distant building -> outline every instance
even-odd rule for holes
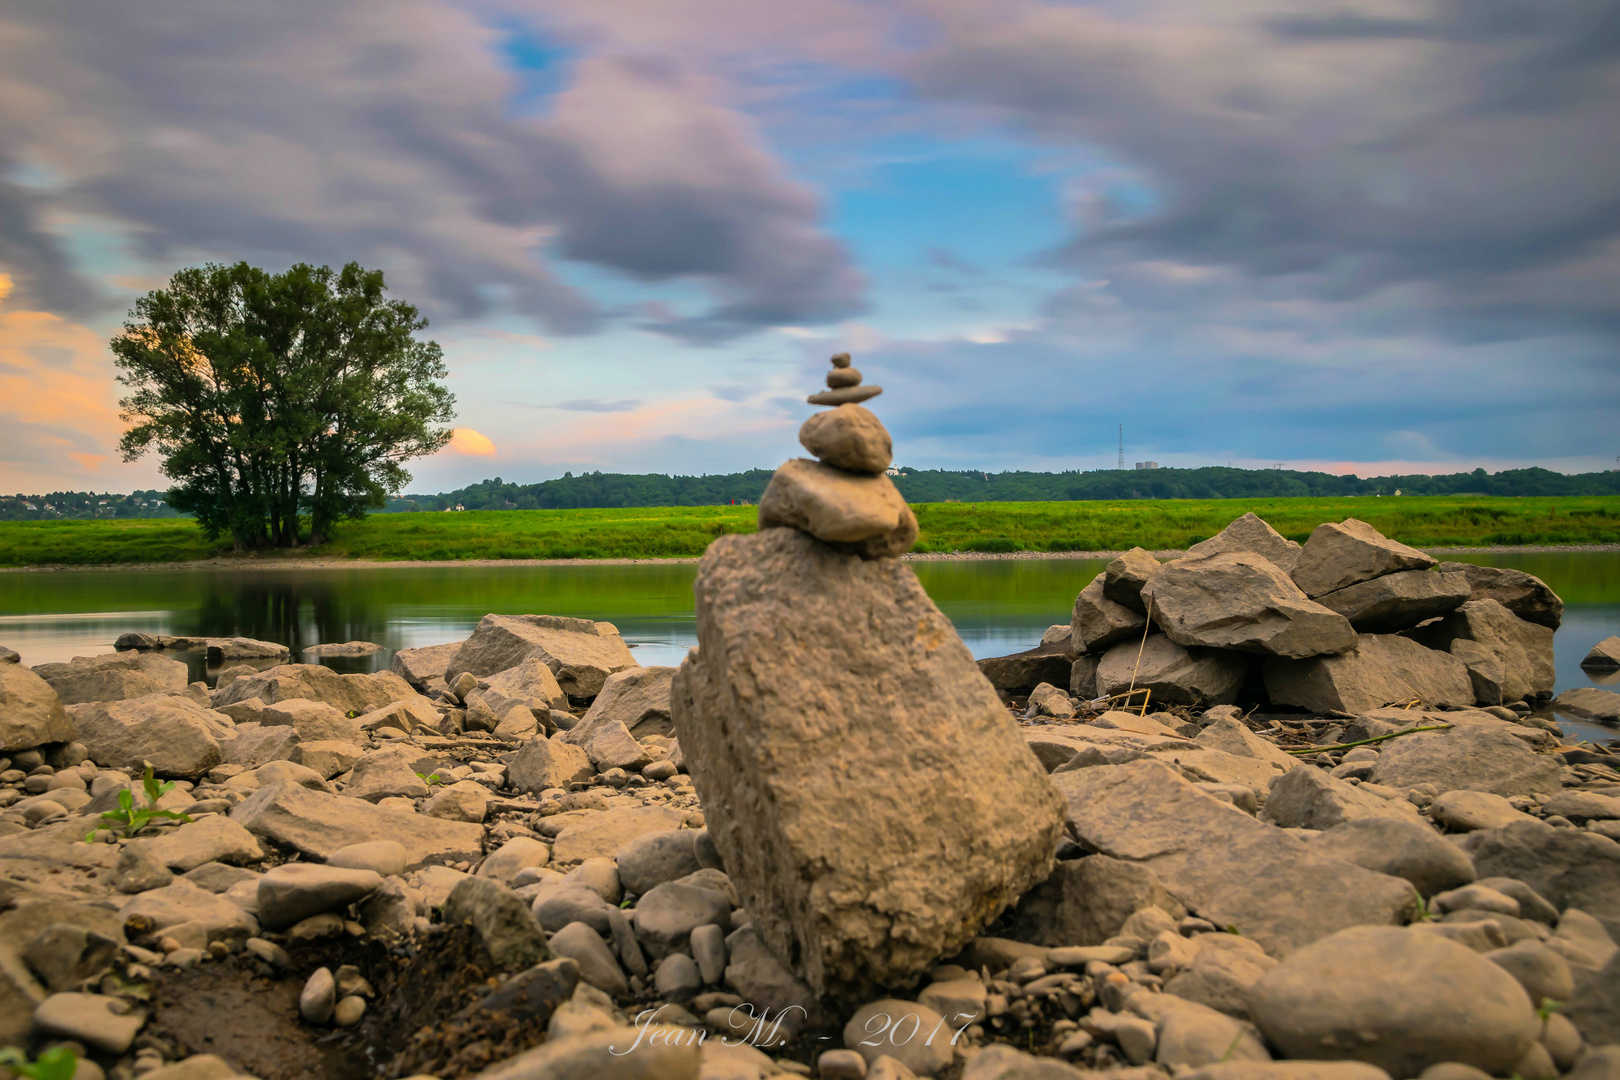
[[[1152,461],[1134,463],[1137,470],[1149,470],[1161,468],[1159,463]]]

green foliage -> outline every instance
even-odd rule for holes
[[[57,1046],[45,1050],[37,1059],[30,1061],[25,1053],[14,1047],[0,1048],[0,1066],[13,1070],[17,1075],[34,1080],[73,1080],[79,1060],[78,1055],[71,1047]]]
[[[918,552],[1066,552],[1182,549],[1215,533],[1246,511],[1256,512],[1284,534],[1303,540],[1321,523],[1355,517],[1369,522],[1387,536],[1418,547],[1620,543],[1620,497],[1520,498],[1403,497],[1399,499],[1333,498],[915,504],[919,525]],[[751,533],[757,525],[754,506],[724,506],[502,511],[373,515],[347,526],[313,554],[334,558],[416,561],[697,557],[721,533]],[[212,542],[190,521],[0,523],[0,565],[83,565],[186,560],[221,554],[225,545]]]
[[[152,767],[148,764],[143,779],[143,791],[148,805],[135,808],[133,794],[127,786],[119,792],[119,806],[118,810],[103,812],[100,816],[101,825],[91,831],[86,837],[87,843],[99,828],[109,828],[127,838],[137,836],[153,819],[162,818],[188,823],[193,819],[181,812],[157,808],[157,803],[174,785],[172,781],[159,781],[155,778]]]
[[[423,773],[419,772],[415,773],[424,783],[430,790],[434,788],[445,784],[446,780],[435,771],[431,773]]]
[[[167,498],[173,509],[194,515],[209,540],[228,535],[241,548],[298,546],[303,515],[309,516],[309,539],[321,543],[335,523],[380,507],[410,479],[401,462],[443,447],[450,431],[432,426],[452,418],[454,399],[438,381],[447,375],[438,344],[413,337],[428,324],[410,304],[385,300],[383,274],[350,263],[340,271],[299,264],[279,275],[241,264],[188,268],[139,300],[111,348],[130,394],[119,403],[130,426],[119,444],[126,461],[154,450],[162,456],[164,473],[176,481]]]

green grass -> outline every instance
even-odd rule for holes
[[[1620,496],[1539,498],[1441,497],[1045,502],[915,505],[921,531],[915,550],[926,552],[977,551],[981,552],[1117,550],[1139,545],[1153,550],[1179,549],[1211,536],[1243,512],[1253,510],[1285,535],[1303,542],[1320,523],[1356,516],[1402,542],[1419,547],[1620,543]],[[376,515],[343,527],[330,545],[299,553],[265,553],[260,559],[298,558],[304,555],[365,560],[429,561],[471,559],[696,557],[719,534],[753,532],[756,512],[748,506],[705,507],[505,511]],[[189,520],[0,522],[0,565],[81,565],[184,561],[228,553],[229,544],[208,542]]]

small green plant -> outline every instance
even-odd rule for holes
[[[1551,1015],[1561,1009],[1565,1003],[1549,998],[1543,998],[1536,1010],[1537,1017],[1545,1024]]]
[[[72,1080],[77,1068],[78,1055],[71,1047],[57,1046],[46,1050],[35,1060],[31,1062],[24,1053],[14,1047],[0,1048],[0,1065],[15,1071],[19,1076],[35,1080]]]
[[[153,819],[162,818],[188,823],[193,819],[182,812],[158,808],[157,803],[174,785],[172,781],[159,781],[155,778],[152,766],[148,763],[142,782],[147,806],[135,808],[133,791],[127,786],[119,792],[119,809],[100,814],[100,824],[85,837],[89,843],[98,829],[107,828],[127,838],[137,836]]]
[[[419,772],[415,773],[426,785],[430,790],[435,787],[444,785],[447,781],[435,771],[431,773],[423,773]]]
[[[1415,894],[1415,915],[1414,922],[1420,922],[1435,921],[1439,916],[1430,909],[1426,900],[1421,894]]]

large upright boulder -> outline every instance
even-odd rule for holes
[[[1123,693],[1132,687],[1151,691],[1150,703],[1201,706],[1234,703],[1243,684],[1250,661],[1243,655],[1223,650],[1196,648],[1190,650],[1174,642],[1164,634],[1154,634],[1139,642],[1124,641],[1114,646],[1101,658],[1096,675],[1098,695],[1109,696]]]
[[[1553,629],[1520,619],[1495,599],[1468,601],[1439,621],[1408,632],[1408,636],[1433,649],[1446,650],[1457,640],[1474,641],[1494,655],[1502,667],[1501,699],[1505,702],[1516,702],[1527,698],[1551,696],[1555,686]]]
[[[341,674],[323,665],[287,664],[269,668],[255,675],[235,679],[213,695],[213,704],[217,707],[245,702],[255,697],[267,705],[298,699],[322,702],[346,713],[364,714],[397,701],[415,702],[432,711],[432,706],[404,678],[390,671],[367,674]]]
[[[1231,649],[1294,658],[1341,653],[1353,647],[1357,636],[1345,617],[1309,600],[1286,574],[1262,556],[1241,551],[1180,559],[1164,565],[1142,589],[1142,598],[1152,602],[1154,621],[1179,645]]]
[[[1121,604],[1108,599],[1104,592],[1106,574],[1099,574],[1077,594],[1071,616],[1071,651],[1076,654],[1101,651],[1121,641],[1139,639],[1146,624],[1145,616]]]
[[[1302,549],[1291,577],[1308,596],[1315,597],[1398,571],[1429,569],[1438,561],[1427,554],[1385,537],[1369,524],[1352,518],[1340,523],[1325,523],[1317,527]]]
[[[452,681],[465,671],[483,679],[513,667],[528,659],[538,659],[550,669],[564,692],[575,697],[595,697],[610,674],[639,666],[614,625],[560,616],[486,614],[445,671],[445,679]]]
[[[942,955],[950,955],[1027,888],[1046,877],[1062,823],[1061,806],[1042,769],[948,620],[934,606],[909,568],[896,561],[847,555],[796,530],[780,528],[717,539],[703,558],[694,588],[699,646],[675,676],[671,706],[683,753],[704,805],[709,832],[762,940],[818,991],[843,997],[907,982]]]
[[[1251,511],[1234,521],[1213,537],[1190,546],[1185,553],[1189,556],[1205,556],[1237,551],[1250,552],[1264,557],[1286,573],[1290,573],[1299,560],[1301,545],[1280,535],[1267,523]]]
[[[1475,691],[1467,667],[1460,659],[1399,636],[1362,634],[1353,649],[1343,654],[1302,659],[1268,658],[1263,667],[1263,679],[1272,704],[1296,706],[1314,711],[1358,714],[1393,703],[1419,701],[1428,706],[1467,706],[1475,703]]]
[[[35,672],[16,663],[0,663],[0,751],[14,751],[30,749],[48,743],[69,741],[74,738],[74,730],[54,689]]]
[[[51,685],[64,705],[91,702],[115,701],[162,693],[177,693],[184,690],[188,682],[188,669],[184,663],[152,653],[131,651],[72,658],[71,662],[36,665],[33,671]]]
[[[1258,941],[1271,955],[1279,956],[1351,925],[1399,923],[1410,911],[1414,894],[1408,882],[1361,868],[1319,852],[1305,841],[1205,793],[1158,761],[1139,760],[1120,765],[1100,765],[1057,772],[1050,777],[1066,800],[1071,831],[1085,848],[1150,869],[1175,899],[1203,917]]]
[[[187,697],[165,694],[154,694],[127,700],[70,705],[68,711],[81,742],[85,744],[91,759],[104,767],[142,769],[149,762],[158,775],[194,778],[223,762],[221,743],[234,737],[234,726],[227,716],[206,708]]]
[[[1411,570],[1386,575],[1318,596],[1318,603],[1345,616],[1356,630],[1363,633],[1391,633],[1412,627],[1424,621],[1450,612],[1470,598],[1470,588],[1466,577],[1459,573]]]
[[[1495,600],[1521,619],[1555,630],[1560,627],[1564,606],[1563,601],[1545,582],[1531,574],[1508,568],[1483,566],[1459,562],[1445,562],[1435,568],[1441,572],[1456,572],[1464,575],[1471,588],[1470,600]]]

